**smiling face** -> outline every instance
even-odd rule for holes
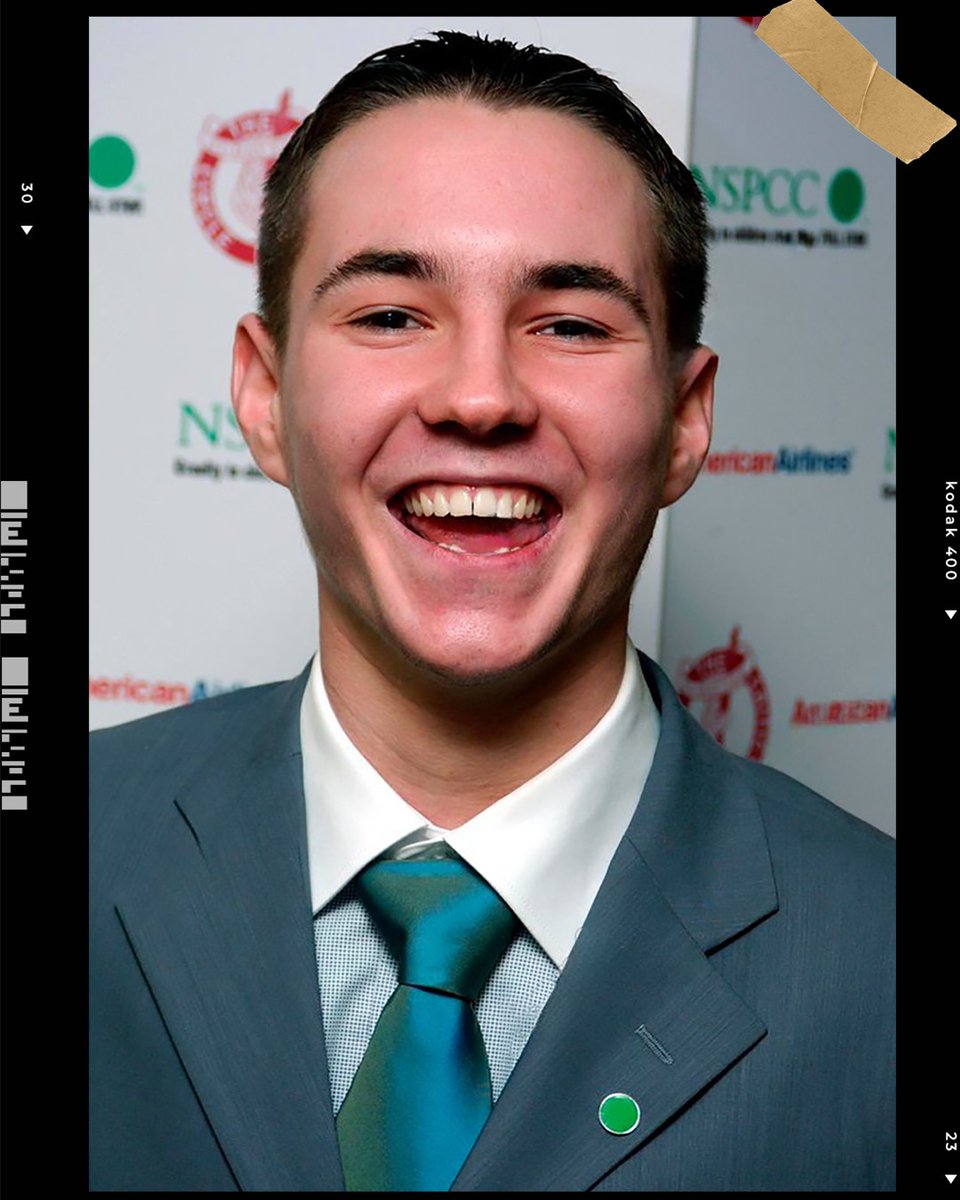
[[[243,318],[235,345],[234,400],[241,426],[263,471],[292,490],[318,566],[322,635],[379,662],[461,683],[510,677],[546,656],[608,649],[622,658],[630,591],[659,510],[692,483],[708,447],[715,355],[701,346],[677,366],[667,349],[665,302],[656,269],[652,214],[641,177],[629,158],[577,119],[531,107],[499,112],[472,101],[430,99],[398,104],[351,125],[324,148],[310,181],[307,235],[292,279],[288,339],[279,359],[257,317]]]

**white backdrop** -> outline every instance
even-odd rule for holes
[[[300,670],[317,645],[315,579],[289,494],[258,475],[231,418],[228,387],[231,345],[236,318],[254,307],[255,273],[249,261],[264,163],[278,152],[289,131],[345,71],[376,50],[443,27],[500,36],[576,55],[617,79],[682,158],[687,159],[694,28],[693,18],[409,17],[381,18],[163,18],[101,17],[91,19],[90,177],[91,325],[91,594],[90,725],[95,728],[142,716],[205,694],[292,675]],[[663,589],[663,528],[654,539],[635,597],[630,630],[636,643],[656,654]]]

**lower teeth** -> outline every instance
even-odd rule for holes
[[[511,553],[524,548],[517,545],[517,547],[501,547],[493,551],[479,556],[489,556],[497,554]],[[469,553],[461,547],[454,545],[442,543],[434,543],[439,547],[452,552],[464,554]]]

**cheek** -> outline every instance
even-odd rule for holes
[[[637,478],[650,478],[664,461],[669,440],[668,411],[659,384],[645,380],[642,386],[626,386],[612,382],[609,388],[594,394],[592,403],[585,403],[581,395],[570,408],[568,423],[570,438],[585,474],[593,481],[619,485]]]
[[[310,369],[299,372],[284,383],[289,415],[285,424],[286,442],[295,473],[302,474],[305,469],[322,471],[328,478],[342,480],[357,479],[376,452],[395,412],[395,405],[380,374],[364,365],[329,359],[314,359]]]

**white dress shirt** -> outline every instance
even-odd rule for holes
[[[300,719],[310,879],[320,991],[334,1111],[338,1112],[381,1012],[397,984],[396,964],[350,881],[376,857],[444,856],[447,846],[478,872],[512,909],[524,927],[502,957],[476,1002],[476,1015],[487,1047],[494,1099],[498,1098],[570,953],[636,807],[652,763],[659,733],[659,716],[642,675],[634,648],[627,642],[623,680],[612,705],[590,732],[551,765],[453,831],[437,829],[397,794],[349,740],[329,703],[317,654],[303,699]]]

